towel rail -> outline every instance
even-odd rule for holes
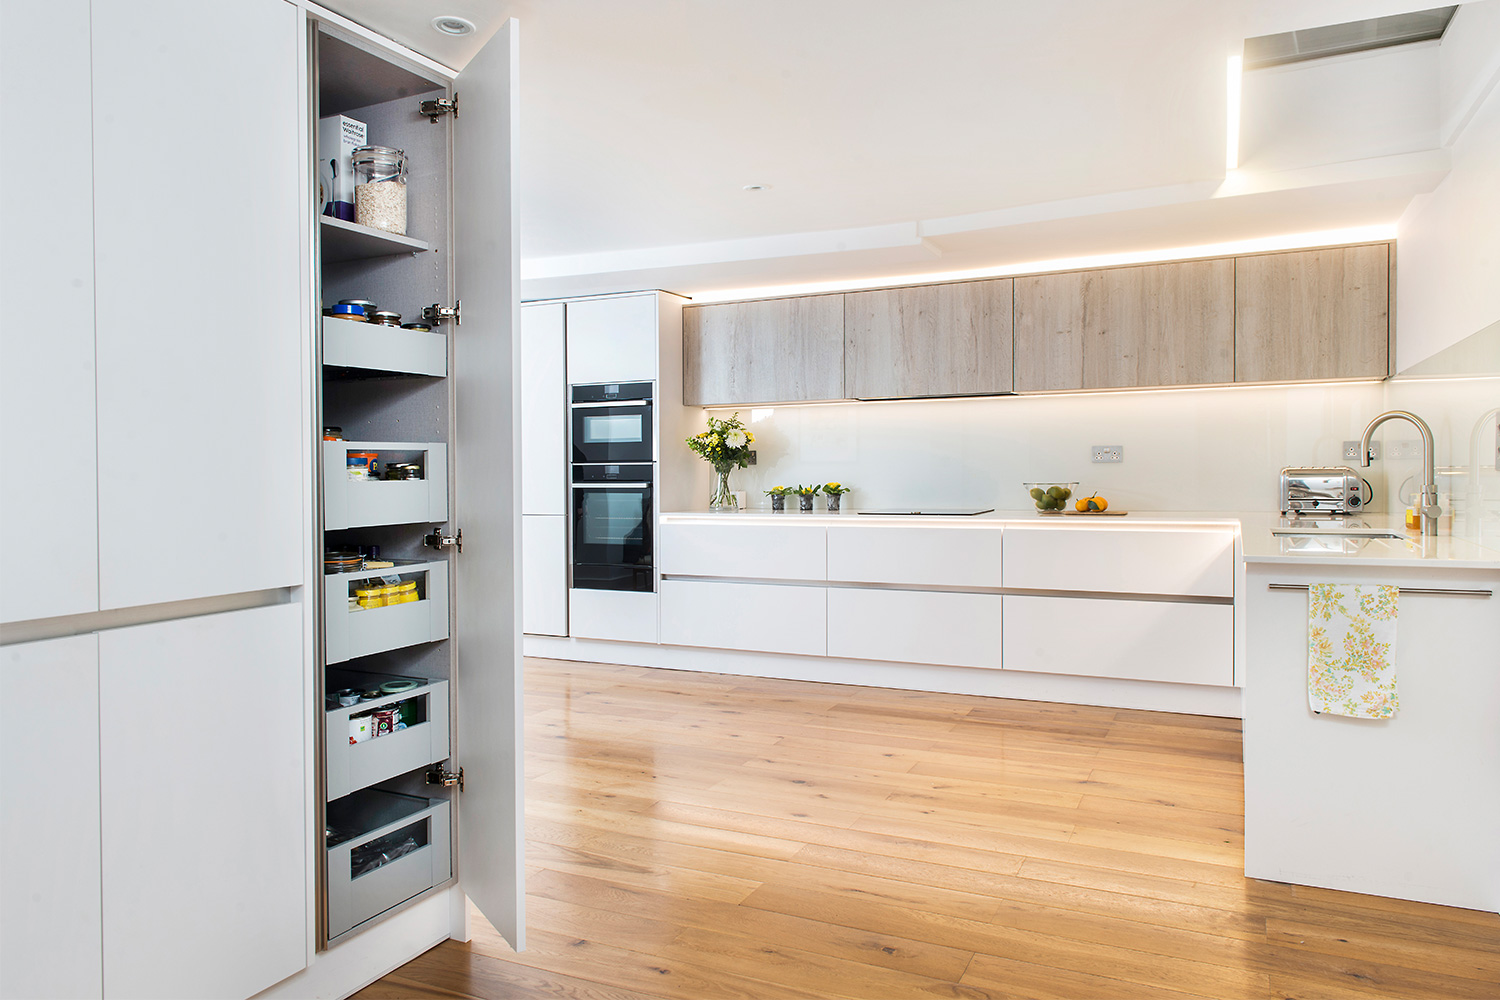
[[[1399,593],[1434,596],[1458,596],[1488,598],[1494,595],[1492,590],[1484,589],[1419,588],[1413,587],[1398,587]],[[1292,591],[1306,591],[1310,588],[1308,584],[1302,584],[1270,583],[1266,586],[1269,590]]]

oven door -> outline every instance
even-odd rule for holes
[[[652,487],[650,483],[622,483],[603,485],[575,485],[573,492],[574,531],[573,542],[573,588],[653,592],[654,586],[652,521]]]
[[[652,403],[648,400],[623,403],[577,403],[572,406],[572,437],[573,463],[588,463],[652,462],[653,458]]]

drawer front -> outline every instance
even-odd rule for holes
[[[987,588],[1000,588],[1002,578],[1002,530],[997,527],[921,526],[839,526],[828,528],[827,549],[828,580],[835,581]]]
[[[827,646],[826,589],[821,587],[787,586],[667,580],[662,583],[662,642],[666,644],[824,656]]]
[[[355,527],[418,523],[442,523],[448,518],[446,445],[438,443],[383,443],[340,441],[324,441],[323,446],[323,497],[325,529],[333,530]],[[379,452],[382,461],[421,462],[424,479],[396,481],[363,481],[351,479],[347,473],[349,452]]]
[[[451,878],[451,840],[449,806],[447,802],[437,802],[430,808],[328,850],[328,930],[330,938],[339,936],[366,920]],[[414,824],[422,824],[427,843],[411,853],[394,859],[358,877],[352,875],[351,857],[358,848],[389,833],[404,829]]]
[[[828,592],[828,655],[864,659],[990,668],[1001,667],[1002,599],[999,595],[832,588]]]
[[[446,681],[438,680],[414,691],[327,712],[325,731],[326,740],[327,798],[333,800],[376,783],[450,757],[448,686]],[[391,707],[410,698],[424,699],[422,714],[426,720],[402,730],[356,743],[349,742],[350,717],[379,708]]]
[[[403,329],[365,322],[324,317],[323,322],[323,365],[328,366],[441,377],[447,375],[447,339],[446,334]]]
[[[1082,598],[1042,597],[1007,595],[1003,599],[1002,666],[1009,670],[1225,686],[1233,686],[1233,606],[1225,605]]]
[[[637,592],[584,589],[572,589],[568,592],[568,632],[572,637],[579,638],[647,643],[657,643],[658,594]]]
[[[331,664],[374,653],[442,639],[448,636],[449,613],[448,590],[448,566],[445,561],[401,566],[372,574],[338,574],[325,576],[325,662]],[[420,577],[417,588],[423,599],[409,603],[351,610],[348,605],[351,583],[378,585],[381,573],[398,575],[404,580]]]
[[[1007,528],[1003,548],[1003,576],[1005,588],[1113,593],[1232,597],[1234,592],[1234,530],[1211,528],[1116,529],[1091,524]]]
[[[666,523],[660,527],[661,572],[665,574],[755,579],[824,581],[827,577],[826,528],[820,525],[758,525]]]

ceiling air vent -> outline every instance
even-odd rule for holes
[[[1397,45],[1441,38],[1457,8],[1457,4],[1408,13],[1310,28],[1246,39],[1243,50],[1243,69],[1250,70]]]

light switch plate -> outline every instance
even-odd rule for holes
[[[1123,445],[1097,445],[1092,447],[1092,462],[1097,464],[1102,463],[1123,463]]]

